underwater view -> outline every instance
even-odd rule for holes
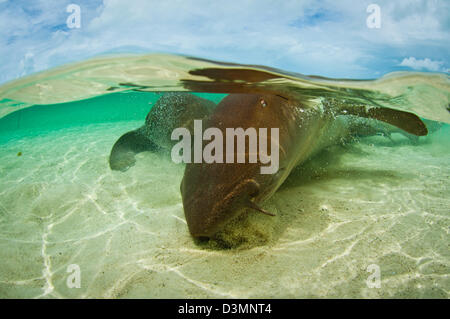
[[[24,73],[16,72],[15,44],[24,34],[10,31],[2,53],[0,87],[0,298],[163,298],[176,299],[205,298],[430,298],[449,299],[450,289],[450,80],[445,62],[408,68],[413,58],[397,62],[398,68],[383,67],[388,58],[379,59],[372,71],[357,67],[340,70],[350,53],[328,48],[319,50],[311,43],[311,51],[336,53],[336,62],[320,62],[321,54],[297,65],[278,62],[310,54],[281,35],[281,28],[274,34],[262,35],[284,48],[276,60],[266,60],[274,54],[270,43],[259,56],[246,55],[256,44],[235,53],[234,48],[220,55],[214,50],[230,40],[221,38],[206,51],[191,49],[184,32],[166,42],[161,35],[150,35],[156,44],[143,50],[134,48],[149,30],[136,28],[136,36],[128,34],[104,50],[101,41],[115,42],[114,35],[127,26],[123,21],[96,42],[82,33],[84,24],[55,26],[36,36],[40,42],[51,33],[55,47],[34,53],[20,63]],[[302,19],[285,19],[310,33],[338,18],[323,10],[310,3]],[[81,12],[91,12],[83,22],[90,33],[113,19],[107,8],[118,4],[106,0],[96,10],[83,3]],[[15,11],[34,18],[32,25],[39,25],[43,8],[16,8],[10,1],[0,1],[1,14]],[[236,18],[251,22],[230,27],[236,41],[249,42],[238,35],[243,30],[258,39],[261,33],[252,33],[252,23],[266,30],[241,12]],[[55,45],[73,29],[77,32],[73,59],[64,59],[67,52]],[[117,9],[140,21],[139,8],[122,5]],[[211,24],[211,36],[221,34],[223,26]],[[263,9],[264,21],[279,21]],[[287,16],[296,2],[280,8]],[[196,23],[183,21],[200,33]],[[362,54],[356,62],[371,60]],[[316,62],[325,68],[309,68]],[[362,5],[365,20],[367,4]],[[57,25],[54,15],[48,21]],[[170,50],[173,40],[178,49]],[[32,67],[25,66],[36,57]]]
[[[449,224],[450,126],[450,114],[447,109],[450,91],[448,76],[438,74],[399,73],[374,81],[337,81],[287,75],[255,67],[227,66],[176,56],[148,56],[108,58],[107,65],[103,59],[91,60],[31,76],[3,86],[0,91],[2,105],[0,162],[1,182],[1,239],[0,290],[2,297],[49,298],[203,298],[412,297],[448,298],[450,257],[448,236]],[[193,95],[219,108],[227,93],[186,93],[186,84],[206,91],[279,91],[288,96],[297,94],[313,109],[340,103],[387,107],[419,113],[428,129],[428,135],[419,137],[380,121],[362,122],[365,126],[349,139],[333,143],[292,170],[282,186],[261,205],[276,216],[246,212],[227,224],[221,234],[208,240],[196,240],[188,231],[180,188],[186,164],[173,162],[165,148],[136,152],[135,161],[128,169],[113,169],[111,149],[122,134],[142,126],[156,126],[149,134],[151,139],[171,143],[165,135],[173,102],[159,105],[166,95]],[[234,78],[224,82],[189,74],[212,69],[219,76],[232,69]],[[379,266],[382,289],[374,289],[367,285],[369,265]],[[77,265],[81,272],[82,287],[74,290],[67,284],[71,265]],[[152,120],[161,122],[143,124],[148,113],[158,107],[169,112]],[[246,75],[249,69],[261,75],[254,81]],[[182,93],[163,93],[168,88]],[[357,116],[335,115],[334,119],[350,117]],[[428,99],[427,104],[413,102]]]

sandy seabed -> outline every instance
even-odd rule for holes
[[[341,298],[449,298],[450,251],[449,247],[450,189],[450,129],[446,127],[415,146],[399,134],[393,136],[395,143],[383,137],[366,138],[355,144],[333,147],[294,171],[276,194],[263,205],[268,210],[276,213],[277,217],[251,213],[242,223],[250,239],[238,248],[226,249],[194,242],[187,231],[179,189],[184,167],[171,162],[167,156],[148,152],[137,155],[137,165],[124,173],[111,171],[108,165],[108,155],[113,144],[122,133],[139,126],[142,122],[122,122],[76,127],[44,133],[40,136],[17,138],[0,144],[0,298],[305,298],[312,297]],[[371,274],[367,269],[373,264],[380,268],[381,288],[370,288],[366,282]],[[72,273],[69,265],[78,265],[80,270],[80,288],[70,288],[66,281]]]

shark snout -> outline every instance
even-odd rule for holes
[[[202,188],[203,193],[198,193],[192,198],[186,198],[184,192],[182,192],[185,215],[189,230],[192,236],[197,238],[204,237],[213,238],[215,234],[221,230],[226,224],[243,212],[245,208],[250,208],[269,215],[273,215],[260,208],[254,201],[259,192],[260,186],[254,179],[246,179],[237,184],[232,190],[226,193],[220,192],[220,187],[209,192]],[[188,185],[183,185],[186,179],[183,179],[182,186],[182,190]]]

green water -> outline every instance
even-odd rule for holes
[[[162,93],[125,91],[120,93],[114,93],[84,100],[57,104],[43,105],[37,105],[14,112],[0,119],[0,139],[4,141],[19,134],[25,135],[42,134],[42,132],[82,125],[122,121],[138,121],[144,119],[154,103],[160,98]],[[225,96],[221,94],[195,93],[195,95],[209,99],[217,103]]]

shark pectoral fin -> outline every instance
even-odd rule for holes
[[[158,149],[157,145],[154,144],[151,140],[146,137],[141,128],[136,130],[128,132],[123,135],[117,140],[112,149],[110,155],[109,159],[110,169],[115,170],[125,171],[131,167],[135,164],[135,154],[145,151],[149,151]]]
[[[428,131],[426,126],[418,116],[412,113],[397,110],[388,108],[378,107],[372,107],[348,106],[342,109],[341,109],[339,114],[344,115],[353,115],[361,117],[374,119],[382,121],[397,127],[411,134],[418,136],[424,136],[428,134]]]
[[[276,215],[265,210],[258,206],[257,204],[250,200],[248,200],[245,204],[247,207],[255,210],[264,214],[271,216],[276,216]]]

